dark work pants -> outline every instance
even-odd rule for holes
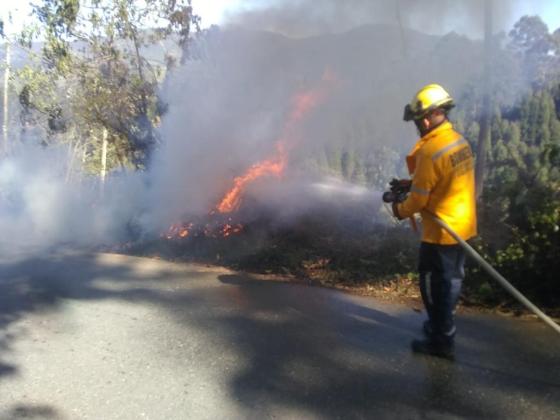
[[[425,306],[433,333],[434,339],[447,343],[453,343],[455,334],[454,311],[459,298],[464,274],[465,253],[460,245],[439,245],[422,242],[420,248],[419,266],[421,295]]]

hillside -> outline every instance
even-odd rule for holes
[[[366,25],[341,34],[319,36],[301,39],[293,39],[269,32],[256,32],[239,29],[223,30],[215,29],[205,34],[191,52],[193,58],[208,57],[212,62],[213,76],[203,67],[204,77],[218,78],[217,83],[232,90],[232,94],[242,95],[245,101],[253,100],[261,106],[267,105],[274,109],[274,104],[285,100],[285,95],[302,85],[317,79],[327,67],[339,77],[342,88],[329,106],[328,117],[321,119],[321,127],[314,127],[313,134],[336,142],[344,139],[364,145],[373,141],[377,144],[388,144],[408,147],[410,132],[401,120],[403,106],[421,85],[436,81],[448,87],[456,96],[460,96],[467,82],[480,73],[482,49],[480,43],[452,33],[442,37],[432,36],[409,30],[404,32],[404,43],[397,25]],[[199,73],[194,73],[192,83],[196,85]],[[199,64],[190,63],[194,70]]]

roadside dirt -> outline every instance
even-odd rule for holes
[[[198,263],[202,266],[212,269],[225,269],[244,273],[257,281],[269,281],[299,284],[315,287],[320,287],[332,289],[355,295],[373,297],[385,302],[405,305],[415,312],[421,312],[424,308],[417,279],[412,277],[403,277],[387,279],[374,279],[370,282],[360,283],[346,282],[333,279],[339,277],[327,271],[308,266],[304,276],[298,276],[288,273],[284,274],[255,272],[250,270],[234,270],[230,267],[225,267],[212,264]],[[492,314],[529,320],[538,317],[520,305],[511,304],[511,305],[492,306],[478,302],[471,301],[462,296],[456,311],[461,314]],[[556,321],[560,323],[560,309],[554,310],[549,309],[544,311]],[[159,255],[150,258],[162,259]],[[174,259],[176,263],[182,259]]]

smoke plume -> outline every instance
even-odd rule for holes
[[[239,7],[230,10],[226,17],[226,23],[237,25],[257,30],[268,30],[291,36],[300,37],[331,33],[340,33],[365,24],[397,24],[429,34],[441,35],[454,32],[474,38],[482,38],[484,29],[484,7],[487,0],[343,0],[323,0],[319,1],[305,0],[251,0],[240,2]],[[544,14],[554,10],[551,6],[555,0],[536,0],[529,3],[522,0],[493,0],[494,30],[497,32],[509,30],[515,21],[524,14]]]
[[[235,179],[252,166],[274,155],[278,139],[283,136],[294,96],[317,87],[327,69],[337,81],[322,102],[299,122],[290,135],[298,138],[289,152],[287,167],[281,179],[266,176],[249,185],[247,194],[257,200],[283,203],[276,208],[292,213],[295,208],[305,211],[303,204],[313,200],[302,186],[319,182],[318,160],[340,159],[346,148],[365,154],[385,146],[404,151],[412,145],[416,135],[413,128],[402,122],[403,107],[420,86],[437,80],[459,95],[467,79],[481,71],[482,45],[456,35],[444,39],[407,30],[405,34],[410,38],[410,52],[403,51],[400,29],[393,25],[369,25],[338,35],[294,39],[270,32],[235,29],[227,30],[213,29],[202,35],[191,47],[190,60],[168,76],[162,96],[169,105],[169,113],[163,117],[161,132],[164,143],[153,166],[151,199],[151,210],[145,219],[146,224],[160,229],[191,215],[203,215],[214,209]],[[388,179],[398,174],[394,168],[379,176]],[[372,156],[382,166],[384,157]],[[294,186],[287,192],[286,185]],[[338,187],[329,191],[341,191]]]
[[[0,230],[2,234],[0,240],[0,254],[4,257],[12,257],[48,251],[60,246],[79,247],[88,247],[112,244],[126,239],[129,235],[131,216],[138,212],[143,184],[138,176],[120,180],[115,180],[110,184],[102,195],[99,191],[99,180],[83,178],[73,179],[69,176],[69,154],[66,147],[45,148],[37,145],[20,145],[0,161]]]

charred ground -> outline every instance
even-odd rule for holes
[[[120,247],[116,250],[126,254],[175,261],[192,262],[223,266],[237,271],[246,272],[263,281],[279,281],[299,283],[344,290],[356,294],[373,296],[385,300],[405,303],[417,310],[422,306],[417,283],[417,270],[418,236],[407,223],[399,224],[392,223],[386,216],[386,212],[381,208],[377,215],[364,205],[357,205],[350,208],[319,209],[286,222],[269,209],[258,211],[254,208],[234,214],[230,222],[243,227],[241,231],[225,236],[215,226],[222,226],[223,220],[210,215],[206,220],[198,219],[198,226],[210,226],[209,231],[202,228],[185,238],[177,237],[169,238],[164,235],[156,238],[137,240]],[[477,272],[475,265],[467,264],[468,272],[461,301],[461,310],[488,310],[517,315],[525,314],[524,309],[502,292],[497,285],[490,285],[489,279]],[[556,305],[549,305],[536,293],[530,297],[546,307],[547,311],[556,317],[560,315]],[[474,243],[482,252],[483,246],[480,240]]]

